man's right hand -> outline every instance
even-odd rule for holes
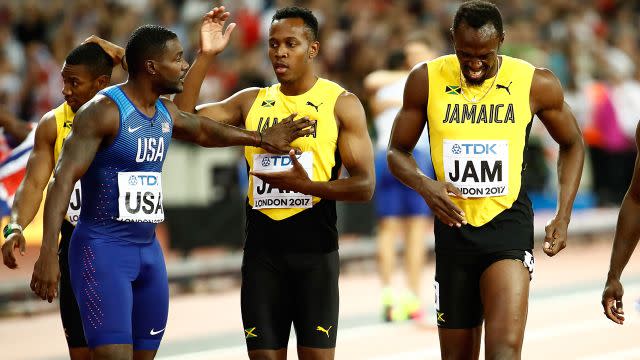
[[[455,204],[450,200],[450,193],[460,198],[466,199],[459,189],[451,183],[428,179],[424,179],[422,187],[418,190],[421,195],[434,214],[440,221],[447,225],[460,227],[467,224],[464,212]]]
[[[202,24],[200,30],[200,51],[202,55],[214,56],[224,50],[228,43],[232,32],[236,25],[235,23],[230,23],[224,31],[225,22],[229,18],[230,13],[225,11],[224,5],[220,7],[216,7],[204,15]]]
[[[30,287],[42,300],[46,300],[51,303],[55,297],[57,297],[59,278],[60,280],[60,273],[57,252],[51,250],[47,251],[41,248],[40,255],[34,266]]]
[[[287,154],[292,148],[290,144],[292,142],[297,138],[312,134],[315,132],[316,121],[309,120],[309,117],[304,117],[297,120],[293,120],[297,114],[293,113],[275,125],[268,128],[262,132],[261,136],[262,142],[260,146],[261,147],[270,153],[277,154]]]
[[[602,304],[605,316],[615,323],[622,325],[625,319],[624,314],[622,299],[624,292],[623,286],[618,278],[608,277],[602,296],[601,304]]]
[[[23,257],[26,252],[26,242],[24,237],[21,232],[14,232],[8,236],[6,240],[2,246],[2,250],[3,262],[8,268],[13,269],[17,268],[17,262],[14,254],[14,250],[18,249]]]
[[[124,61],[125,49],[113,43],[99,37],[95,35],[91,35],[91,36],[84,40],[81,44],[91,43],[95,43],[101,47],[112,59],[114,66],[122,63],[123,70],[127,70],[126,62]]]

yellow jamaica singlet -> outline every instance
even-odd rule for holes
[[[54,161],[57,163],[65,141],[71,132],[75,115],[75,113],[68,104],[65,102],[55,109],[53,111],[55,117],[57,134],[54,146]],[[76,225],[80,212],[81,199],[80,180],[75,185],[71,198],[66,217],[72,224]]]
[[[71,132],[75,113],[67,103],[67,101],[55,109],[53,111],[55,117],[56,125],[56,129],[57,133],[54,148],[54,160],[57,164],[64,142]]]
[[[305,116],[316,121],[315,133],[299,138],[292,142],[291,146],[301,150],[298,160],[305,169],[312,181],[328,181],[337,176],[337,150],[338,128],[334,112],[334,107],[339,95],[345,91],[340,85],[319,77],[313,87],[301,95],[287,96],[280,91],[280,83],[260,90],[245,120],[245,129],[263,131],[293,113],[297,113],[297,118]],[[278,189],[253,176],[249,176],[248,193],[248,203],[251,208],[259,211],[274,220],[283,220],[312,207],[322,199],[312,196]],[[261,148],[246,146],[245,157],[250,169],[258,171],[283,171],[291,166],[288,154],[282,155],[269,154]]]
[[[481,86],[469,87],[463,82],[459,63],[455,55],[447,55],[428,62],[429,94],[427,111],[432,161],[437,179],[453,183],[467,196],[467,200],[454,197],[450,197],[465,213],[469,224],[477,227],[486,224],[503,211],[510,208],[518,197],[522,186],[523,156],[533,115],[530,108],[530,90],[535,68],[528,62],[502,55],[499,69],[495,77],[485,80]]]

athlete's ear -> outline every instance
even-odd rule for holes
[[[312,59],[316,57],[318,55],[320,46],[318,41],[315,41],[311,43],[309,49],[309,58]]]
[[[101,89],[107,87],[110,83],[110,76],[106,75],[100,75],[100,76],[96,78],[95,83],[97,87]]]
[[[155,66],[155,62],[152,60],[146,60],[145,63],[145,68],[150,75],[156,75],[157,71]]]

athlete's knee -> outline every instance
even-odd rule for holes
[[[495,349],[492,351],[487,350],[485,360],[517,360],[521,359],[521,349],[506,346]]]
[[[118,344],[120,345],[109,345],[99,346],[91,350],[91,360],[133,360],[133,351],[131,345]]]
[[[519,336],[507,336],[491,341],[487,341],[486,346],[486,352],[485,350],[487,360],[507,360],[520,359],[521,356],[522,340]]]

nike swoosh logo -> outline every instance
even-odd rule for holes
[[[140,129],[143,126],[139,126],[134,128],[129,127],[128,130],[131,134],[132,133]]]
[[[156,335],[164,331],[166,329],[162,328],[164,329],[158,331],[154,331],[153,327],[150,332],[150,335]]]

